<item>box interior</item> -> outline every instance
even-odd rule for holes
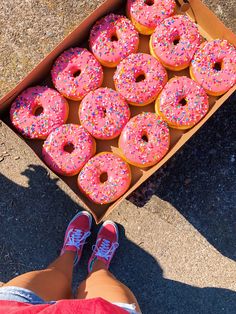
[[[208,113],[196,126],[189,130],[178,130],[170,128],[171,140],[170,149],[166,156],[155,166],[147,168],[138,168],[131,165],[132,176],[132,180],[130,188],[124,195],[113,204],[101,205],[95,204],[80,192],[77,186],[77,176],[69,177],[59,176],[78,196],[83,202],[86,208],[91,211],[97,223],[101,221],[106,216],[126,197],[166,162],[209,118],[223,103],[233,92],[236,88],[235,86],[223,96],[221,98],[217,97],[209,96],[210,109]],[[110,1],[108,0],[96,10],[61,43],[56,47],[54,51],[50,54],[9,94],[4,97],[1,101],[4,108],[8,108],[16,96],[27,87],[37,84],[48,85],[46,86],[53,87],[50,76],[50,70],[55,58],[67,48],[76,46],[87,47],[87,39],[91,25],[99,18],[109,12],[124,13],[124,1]],[[199,1],[193,0],[190,1],[191,7],[188,11],[189,16],[198,23],[199,29],[203,39],[209,40],[215,38],[226,39],[236,46],[236,36],[221,23],[216,16]],[[97,153],[104,151],[111,151],[117,154],[121,154],[117,146],[118,138],[117,139],[106,141],[96,140],[97,144]],[[70,107],[69,117],[66,123],[74,123],[79,124],[78,111],[80,102],[68,100]],[[114,89],[113,76],[115,68],[104,68],[104,78],[103,85]],[[37,155],[42,159],[41,152],[43,141],[39,140],[32,140],[24,139]],[[142,107],[130,106],[132,116],[136,115],[144,111],[154,112],[154,103]],[[149,53],[149,36],[140,35],[140,39],[139,52]],[[174,76],[180,76],[184,75],[189,76],[189,69],[176,72],[167,70],[169,79]],[[12,128],[7,109],[4,115],[4,121]]]

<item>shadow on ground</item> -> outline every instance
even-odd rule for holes
[[[129,200],[138,206],[142,207],[149,201],[152,195],[156,195],[161,199],[167,201],[171,204],[220,252],[231,259],[236,261],[236,93],[231,97],[198,132],[168,163],[157,172],[137,190],[132,194]]]
[[[29,188],[22,187],[2,176],[0,180],[1,192],[1,200],[0,215],[1,223],[0,236],[1,240],[0,251],[0,280],[5,282],[16,275],[32,270],[46,267],[59,253],[68,221],[73,217],[78,207],[57,185],[57,180],[50,179],[47,172],[43,167],[32,165],[22,173],[29,178]],[[161,313],[233,313],[236,307],[236,293],[227,289],[206,288],[202,289],[164,278],[162,270],[155,259],[141,248],[126,238],[124,228],[120,226],[120,248],[115,258],[111,269],[115,275],[132,289],[136,296],[144,313],[152,314]],[[80,263],[81,268],[75,272],[75,282],[82,280],[86,276],[87,262],[96,233],[95,232]],[[95,231],[99,228],[95,227]]]

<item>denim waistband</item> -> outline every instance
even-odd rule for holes
[[[21,302],[33,304],[45,304],[49,302],[46,302],[38,296],[33,292],[27,289],[13,286],[8,286],[4,287],[0,287],[0,300],[4,300]]]

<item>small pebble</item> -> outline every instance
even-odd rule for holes
[[[186,185],[190,184],[192,180],[190,178],[186,178],[188,179],[185,179],[184,184]]]

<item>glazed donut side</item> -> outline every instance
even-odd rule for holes
[[[130,11],[127,7],[126,12],[127,17],[131,20],[131,21],[137,31],[141,34],[146,35],[150,35],[152,34],[154,30],[151,30],[147,27],[142,25],[135,20],[130,13]]]
[[[190,74],[191,78],[200,84],[205,90],[209,95],[215,96],[219,96],[223,94],[229,90],[236,82],[236,51],[235,47],[225,40],[216,39],[208,42],[203,43],[196,52],[190,66]]]
[[[42,155],[45,162],[52,170],[58,174],[65,176],[72,176],[76,175],[91,157],[95,154],[96,150],[96,143],[92,136],[82,126],[74,124],[64,124],[53,131],[49,135],[43,145],[42,150]]]
[[[28,138],[35,139],[45,139],[51,131],[65,123],[68,117],[69,111],[69,107],[66,99],[55,90],[51,88],[44,86],[37,86],[28,88],[21,93],[15,100],[11,105],[10,114],[10,118],[13,125],[22,135]]]
[[[201,40],[200,34],[197,27],[195,23],[190,20],[187,16],[181,15],[177,15],[166,19],[157,27],[155,31],[152,35],[149,42],[150,53],[156,58],[168,69],[174,71],[179,71],[184,69],[188,67],[194,55],[200,44]]]
[[[79,174],[77,183],[79,188],[89,199],[98,204],[108,204],[113,202],[125,193],[128,189],[130,185],[131,181],[131,171],[129,165],[119,156],[115,154],[108,152],[103,152],[96,155],[88,161]],[[107,174],[107,180],[101,180],[101,176],[104,174]]]
[[[155,103],[155,109],[156,113],[162,117],[166,121],[170,127],[183,130],[188,129],[192,127],[196,124],[205,116],[208,111],[209,107],[208,101],[208,97],[206,93],[202,87],[198,83],[187,77],[184,76],[180,77],[175,77],[169,80],[162,91],[159,95]]]
[[[131,118],[122,131],[119,140],[118,145],[121,151],[123,158],[129,163],[134,166],[142,168],[152,166],[159,162],[164,156],[168,151],[170,143],[170,137],[169,130],[167,124],[161,117],[154,113],[148,112],[144,112],[140,114]]]
[[[152,34],[157,26],[159,24],[166,18],[167,18],[174,14],[175,6],[175,0],[152,0],[148,1],[140,0],[128,0],[126,8],[127,15],[130,19],[135,27],[141,34],[148,35]]]
[[[94,90],[101,86],[103,81],[103,70],[100,64],[92,54],[87,49],[83,48],[75,47],[77,48],[71,48],[63,52],[56,60],[52,68],[51,73],[53,83],[56,89],[65,97],[72,100],[80,100],[87,94],[92,90]]]
[[[116,67],[120,62],[122,60],[132,53],[135,53],[138,49],[139,41],[139,37],[138,33],[132,24],[131,21],[124,16],[112,14],[110,14],[97,21],[91,30],[90,35],[89,41],[90,49],[93,53],[97,60],[103,65],[107,67]]]

